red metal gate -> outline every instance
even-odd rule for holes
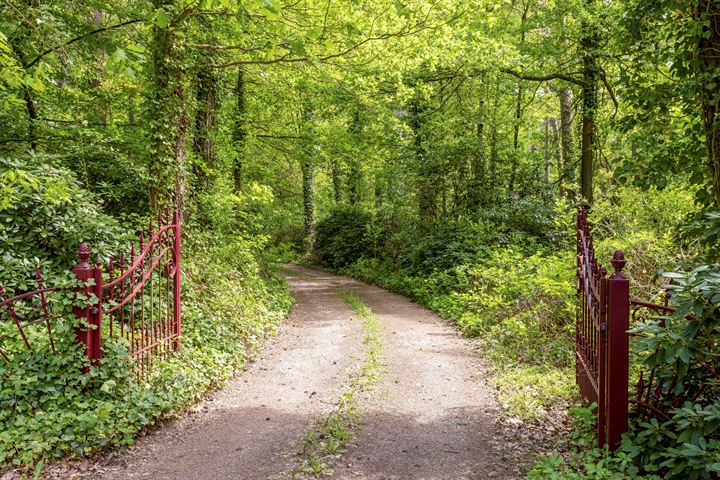
[[[616,251],[611,262],[615,272],[608,277],[606,269],[597,262],[587,218],[587,209],[580,207],[577,216],[577,289],[580,305],[576,326],[576,380],[582,394],[588,401],[597,403],[597,439],[599,447],[606,444],[613,450],[619,446],[622,434],[628,430],[628,396],[629,351],[628,338],[630,301],[629,296],[629,283],[622,272],[626,262],[621,251]]]
[[[156,359],[163,359],[180,347],[181,331],[181,285],[180,264],[181,232],[177,209],[167,210],[157,215],[156,224],[151,220],[148,230],[139,233],[139,246],[131,245],[128,257],[123,255],[118,259],[110,258],[104,271],[99,257],[94,266],[89,263],[91,252],[86,243],[81,244],[78,251],[80,262],[71,270],[84,285],[76,290],[75,315],[85,321],[76,331],[77,339],[84,345],[88,359],[94,364],[102,358],[103,337],[126,339],[129,356],[133,357],[137,376],[141,378]],[[5,315],[12,322],[13,328],[0,330],[0,357],[7,362],[11,361],[13,347],[6,347],[3,343],[15,334],[22,340],[20,346],[33,350],[32,340],[38,340],[38,326],[46,331],[46,343],[54,350],[52,323],[62,314],[52,306],[48,296],[62,292],[55,288],[44,288],[39,271],[37,273],[38,289],[8,299],[0,287],[0,322]]]

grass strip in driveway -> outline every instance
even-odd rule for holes
[[[332,411],[322,418],[314,430],[306,433],[298,452],[303,458],[302,463],[291,471],[291,478],[300,479],[307,475],[318,477],[332,474],[333,470],[329,464],[340,458],[346,444],[357,435],[361,428],[361,423],[356,407],[359,396],[373,391],[382,374],[382,341],[379,321],[368,306],[356,295],[344,289],[338,289],[338,294],[362,320],[365,333],[363,341],[365,348],[365,359],[356,374],[352,376],[342,391],[339,399]]]

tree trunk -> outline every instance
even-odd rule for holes
[[[435,179],[430,167],[425,146],[422,118],[424,112],[424,108],[419,99],[413,99],[411,103],[410,125],[414,135],[414,143],[418,174],[417,183],[417,194],[419,215],[423,218],[430,220],[435,219],[437,215],[437,205],[436,207],[437,193]]]
[[[312,249],[314,242],[315,220],[315,201],[314,196],[315,192],[314,163],[311,158],[307,158],[302,161],[301,165],[303,185],[304,228],[305,239],[307,248]]]
[[[488,158],[489,162],[488,166],[489,174],[489,179],[497,179],[498,152],[497,145],[498,136],[497,119],[500,102],[500,82],[496,81],[495,90],[493,97],[494,101],[492,112],[491,131],[489,141],[489,156]]]
[[[157,211],[162,204],[168,200],[169,189],[168,182],[174,168],[174,155],[178,145],[175,130],[177,126],[177,108],[175,94],[173,90],[170,66],[172,59],[172,33],[168,25],[164,27],[152,26],[151,59],[151,84],[147,90],[146,104],[148,109],[146,113],[148,125],[149,139],[151,146],[148,161],[148,197],[150,208]],[[164,0],[153,0],[153,8],[158,9],[171,3]],[[173,177],[177,188],[178,178],[176,173]]]
[[[336,205],[342,204],[342,186],[341,171],[339,163],[337,160],[333,160],[331,166],[331,174],[333,187],[334,201]]]
[[[510,176],[508,187],[509,192],[512,193],[515,189],[516,177],[519,164],[519,141],[520,125],[522,114],[522,83],[518,79],[517,86],[517,90],[515,110],[515,122],[513,132],[513,151]]]
[[[187,212],[185,208],[186,188],[185,162],[186,158],[186,134],[188,119],[183,109],[177,116],[175,130],[175,138],[173,152],[174,156],[175,180],[175,188],[173,197],[173,201],[178,210],[180,222],[184,223],[187,217]],[[175,96],[180,106],[184,104],[184,92],[181,86],[177,86],[175,90]]]
[[[717,118],[720,113],[720,80],[717,73],[720,69],[720,6],[715,1],[707,0],[700,0],[697,7],[696,18],[703,21],[703,33],[700,37],[698,48],[699,57],[702,64],[702,74],[709,74],[714,78],[712,82],[701,82],[705,85],[699,85],[700,98],[709,164],[710,172],[712,178],[713,198],[716,207],[720,206],[720,123]],[[708,84],[713,87],[708,89]]]
[[[95,65],[93,78],[91,78],[90,83],[92,87],[98,90],[96,95],[101,101],[98,102],[97,121],[102,127],[107,127],[108,119],[110,112],[108,102],[102,100],[102,94],[100,89],[105,73],[105,68],[104,64],[107,58],[107,54],[100,48],[96,48],[94,58]],[[104,16],[101,10],[93,9],[92,18],[93,23],[97,26],[97,28],[101,27],[104,21]],[[63,73],[66,69],[65,64],[63,60]],[[63,83],[67,84],[67,80],[63,79]]]
[[[573,121],[572,102],[573,104],[573,93],[571,88],[566,88],[561,91],[559,96],[560,102],[560,154],[558,162],[558,187],[561,194],[566,193],[563,183],[566,179],[570,184],[574,179],[572,173],[575,169],[572,167],[574,160]]]
[[[557,168],[558,178],[558,185],[560,186],[562,179],[561,175],[562,169],[562,163],[560,139],[560,127],[561,119],[553,117],[549,119],[550,137],[550,157],[547,166],[547,180],[549,183],[551,166],[554,162]]]
[[[381,182],[380,176],[376,175],[374,180],[374,193],[375,207],[378,211],[382,209],[383,203],[383,188]]]
[[[544,181],[549,184],[550,172],[550,163],[552,147],[551,136],[551,130],[555,130],[554,129],[555,118],[545,118],[544,133],[544,177]]]
[[[598,102],[598,94],[597,90],[599,74],[596,53],[598,42],[597,34],[591,26],[584,22],[583,27],[583,36],[581,43],[583,50],[583,99],[582,122],[581,169],[581,195],[591,205],[593,201],[593,185],[595,118]],[[586,5],[591,8],[594,4],[594,0],[586,0]]]
[[[28,140],[30,147],[33,152],[36,152],[38,147],[37,140],[36,126],[38,119],[37,109],[30,90],[27,86],[23,86],[23,97],[26,109],[28,122],[27,129]],[[27,69],[27,64],[24,52],[20,49],[20,45],[15,42],[11,42],[10,45],[13,51],[17,57],[24,69]]]
[[[479,207],[481,199],[480,190],[483,187],[487,165],[486,166],[485,133],[485,102],[484,98],[480,98],[478,102],[478,118],[476,124],[476,134],[477,150],[476,154],[471,157],[471,180],[468,185],[468,191],[467,195],[468,203],[468,210],[471,211]]]
[[[36,152],[38,147],[36,129],[35,127],[38,120],[38,116],[34,101],[31,95],[28,87],[24,87],[23,89],[26,108],[28,115],[28,138],[32,152]]]
[[[234,188],[237,193],[242,190],[244,181],[243,176],[243,159],[247,133],[246,122],[246,99],[244,71],[242,67],[238,67],[237,79],[235,89],[235,107],[234,124],[232,134],[232,139],[234,148],[233,167],[233,174]]]
[[[360,166],[360,161],[354,154],[350,161],[350,165],[348,181],[348,191],[349,201],[353,206],[361,201],[361,194],[362,172]],[[356,109],[353,115],[353,121],[350,126],[349,131],[356,145],[358,144],[360,129],[361,131],[360,115],[358,110]]]
[[[313,250],[315,235],[315,170],[314,126],[313,111],[309,103],[305,105],[302,115],[302,123],[300,131],[308,137],[304,145],[303,158],[301,158],[301,164],[303,195],[304,225],[305,246],[308,251]]]
[[[194,151],[202,162],[193,166],[200,186],[205,189],[209,188],[212,183],[215,165],[215,148],[213,136],[217,106],[217,78],[215,72],[210,69],[202,69],[197,73],[196,96],[197,105],[195,117],[195,135],[193,141]]]
[[[515,110],[515,120],[513,136],[513,154],[508,189],[511,194],[515,189],[516,178],[519,165],[520,148],[519,141],[520,127],[522,116],[522,81],[518,78],[517,85],[517,90]],[[529,5],[523,5],[520,27],[520,44],[522,45],[525,40],[525,25],[529,9]]]

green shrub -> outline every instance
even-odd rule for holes
[[[371,245],[369,241],[369,227],[372,221],[372,215],[356,207],[345,207],[336,210],[317,224],[314,245],[314,254],[322,264],[334,268],[341,268],[353,263],[371,251]]]
[[[85,191],[70,171],[40,161],[48,159],[43,157],[34,161],[27,161],[0,159],[0,278],[0,284],[8,291],[23,291],[35,287],[35,269],[38,265],[47,277],[66,272],[77,260],[76,253],[78,245],[84,241],[91,245],[93,253],[106,256],[129,244],[128,231],[111,217],[103,213],[97,198]]]
[[[497,242],[492,225],[484,222],[456,221],[447,221],[429,226],[418,238],[405,238],[401,241],[406,246],[397,259],[403,267],[417,273],[428,274],[439,270],[446,271],[452,270],[455,266],[474,262],[485,253],[487,246]]]

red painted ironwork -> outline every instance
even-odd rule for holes
[[[102,357],[103,337],[125,339],[129,355],[133,358],[138,378],[142,378],[156,360],[162,360],[180,348],[181,334],[180,262],[181,232],[177,209],[165,209],[139,236],[139,249],[131,245],[128,259],[122,254],[119,259],[110,258],[104,271],[102,262],[99,258],[93,266],[89,261],[91,252],[87,244],[82,243],[78,250],[79,263],[71,270],[83,285],[75,289],[76,297],[73,313],[84,322],[75,330],[77,338],[84,346],[90,363],[97,363]],[[13,349],[3,348],[4,341],[14,335],[20,338],[12,344],[33,350],[33,342],[38,339],[38,333],[29,329],[40,324],[45,328],[48,346],[54,351],[55,346],[52,336],[52,322],[63,315],[52,308],[48,295],[62,290],[44,288],[39,270],[37,276],[38,290],[7,298],[0,287],[0,357],[7,362],[11,361]],[[11,322],[4,322],[6,316]]]
[[[596,259],[591,232],[588,224],[586,208],[578,209],[576,245],[577,249],[577,289],[580,306],[576,324],[576,381],[583,396],[589,401],[597,403],[597,441],[600,446],[607,444],[612,450],[619,446],[622,433],[628,430],[628,376],[629,352],[627,331],[629,327],[629,283],[621,271],[626,264],[622,251],[616,251],[612,261],[614,273],[608,277],[606,269],[600,265]]]
[[[62,317],[60,297],[57,288],[45,288],[40,270],[36,269],[35,275],[38,289],[20,294],[12,297],[7,296],[4,290],[0,285],[0,359],[9,363],[16,352],[21,348],[33,351],[43,348],[49,348],[55,352],[56,346],[53,337],[53,322]]]
[[[96,303],[80,314],[86,316],[88,324],[95,327],[86,331],[87,337],[78,337],[87,344],[88,357],[95,362],[102,356],[102,337],[121,338],[127,342],[129,355],[134,358],[138,377],[143,377],[156,360],[165,360],[172,351],[179,349],[181,334],[180,265],[181,234],[177,208],[171,213],[167,208],[164,213],[159,212],[155,223],[151,220],[148,229],[140,233],[138,249],[131,245],[129,260],[123,255],[118,259],[111,258],[107,265],[107,272],[103,273],[100,260],[93,269],[87,263],[87,257],[82,246],[79,252],[80,262],[76,268],[79,279],[94,278],[94,285],[87,287],[96,299]]]

